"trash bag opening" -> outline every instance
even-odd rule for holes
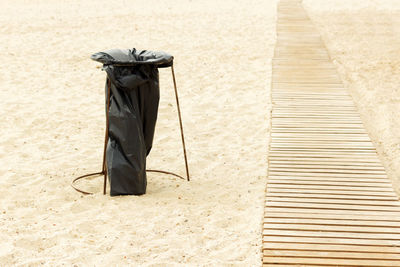
[[[154,65],[161,68],[169,67],[173,65],[173,56],[167,53],[160,51],[141,50],[137,50],[135,48],[131,49],[113,49],[102,52],[95,53],[91,57],[92,60],[99,62],[105,65],[133,66],[138,65],[145,64]]]

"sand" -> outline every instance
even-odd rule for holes
[[[321,33],[333,61],[345,85],[349,90],[357,106],[364,124],[374,144],[397,193],[400,194],[400,122],[399,118],[400,108],[400,8],[399,0],[334,0],[330,1],[322,0],[304,0],[303,4],[317,28]]]
[[[267,168],[269,131],[271,59],[275,40],[276,0],[226,1],[131,1],[78,0],[62,1],[40,0],[30,1],[0,1],[0,40],[1,44],[0,87],[1,106],[0,139],[0,265],[103,266],[173,266],[178,265],[201,266],[261,266],[261,229]],[[148,191],[145,196],[111,197],[101,195],[102,178],[79,183],[80,188],[97,193],[90,196],[82,196],[70,187],[71,178],[101,169],[105,119],[104,112],[104,72],[88,58],[92,53],[112,48],[133,48],[167,51],[175,56],[175,68],[180,96],[192,181],[188,182],[163,175],[149,174]],[[160,73],[162,95],[153,152],[148,159],[148,167],[184,173],[184,169],[176,109],[170,70],[164,68]]]

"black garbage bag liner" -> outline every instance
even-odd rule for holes
[[[91,55],[91,59],[103,63],[103,69],[107,72],[106,93],[107,102],[107,81],[111,82],[109,114],[109,138],[106,153],[107,170],[110,183],[110,195],[140,195],[146,193],[147,180],[146,175],[146,157],[151,151],[157,117],[159,100],[159,81],[158,68],[171,66],[173,62],[173,57],[166,53],[132,49],[121,50],[115,49]]]

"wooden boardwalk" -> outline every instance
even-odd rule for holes
[[[266,194],[266,203],[263,234],[263,266],[400,266],[400,203],[389,181],[352,100],[341,81],[318,32],[309,19],[299,0],[281,0],[278,6],[277,39],[273,63],[272,98],[273,102],[271,139],[269,159],[269,175]]]

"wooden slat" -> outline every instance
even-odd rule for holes
[[[310,244],[314,244],[314,243],[318,244],[343,245],[353,245],[376,246],[380,246],[384,247],[388,246],[395,247],[400,247],[400,240],[371,239],[347,238],[318,237],[296,236],[275,235],[271,234],[272,235],[263,235],[263,242],[278,242],[297,243],[300,248],[302,243]],[[278,233],[280,231],[275,231]]]
[[[384,167],[378,163],[372,163],[368,164],[355,162],[342,161],[342,162],[338,161],[336,162],[332,161],[328,162],[313,162],[302,160],[295,160],[287,161],[272,159],[270,159],[270,167],[298,167],[306,169],[309,168],[337,169],[340,168],[340,169],[367,170],[377,170],[384,171]]]
[[[283,211],[282,213],[282,209],[278,209],[274,208],[276,209],[268,210],[265,214],[265,218],[297,218],[323,220],[350,220],[357,221],[361,223],[364,221],[374,221],[400,223],[400,217],[396,217],[392,215],[388,216],[384,216],[380,214],[379,216],[373,215],[357,214],[353,213],[347,214],[344,217],[343,214],[327,213],[313,213],[308,211],[303,211],[299,210],[295,212],[291,212]]]
[[[309,172],[316,173],[335,173],[356,174],[364,174],[368,175],[369,174],[380,174],[384,176],[382,177],[386,177],[386,174],[384,170],[377,170],[369,169],[365,170],[361,169],[355,169],[335,168],[337,169],[329,168],[330,169],[325,168],[321,168],[317,166],[314,166],[310,168],[303,168],[299,166],[287,166],[283,167],[275,166],[270,166],[269,170],[271,171],[282,172],[286,172],[307,173],[311,173]]]
[[[362,151],[350,151],[340,150],[336,151],[330,150],[331,151],[315,150],[286,150],[282,149],[278,150],[270,150],[270,156],[279,156],[313,158],[322,158],[345,159],[349,159],[356,160],[360,159],[367,160],[378,160],[376,153],[362,153]]]
[[[305,265],[293,264],[289,264],[285,263],[281,264],[279,263],[275,263],[271,264],[263,263],[263,267],[277,267],[281,266],[288,267],[296,266],[297,267],[306,267]],[[332,265],[320,265],[312,264],[314,265],[309,265],[307,266],[316,267],[332,267]],[[360,267],[358,266],[353,266],[356,267]],[[337,267],[337,266],[338,265],[334,266]],[[347,267],[349,267],[348,265]]]
[[[285,187],[284,188],[280,187],[272,187],[267,185],[267,193],[271,192],[272,193],[285,193],[287,194],[292,193],[297,194],[295,193],[312,194],[344,195],[359,196],[379,196],[392,197],[396,197],[396,194],[394,192],[386,191],[383,192],[379,191],[368,191],[358,190],[360,191],[354,190],[341,190],[343,189],[335,190],[330,190],[326,188],[322,189],[310,188],[301,188],[297,189],[294,187],[289,188]]]
[[[323,172],[314,172],[310,171],[301,173],[302,172],[294,172],[286,171],[286,172],[274,170],[269,170],[269,176],[272,177],[279,179],[280,177],[278,176],[284,176],[288,177],[290,176],[301,177],[305,178],[306,177],[327,177],[334,178],[332,177],[353,178],[355,179],[358,178],[387,178],[386,174],[375,174],[371,173],[367,174],[353,173],[351,174],[343,172],[344,173]]]
[[[391,196],[373,195],[364,195],[338,194],[331,194],[327,195],[322,193],[297,192],[276,192],[276,190],[268,190],[267,198],[268,197],[284,197],[297,198],[320,199],[324,199],[328,197],[331,199],[357,200],[363,200],[386,201],[398,201],[398,197],[395,195]]]
[[[299,202],[295,202],[273,201],[268,201],[267,199],[266,204],[269,207],[281,207],[296,208],[294,209],[301,208],[313,209],[324,210],[357,210],[364,211],[391,212],[395,212],[392,214],[400,217],[400,210],[398,206],[383,206],[361,205],[350,205],[331,203],[319,203]]]
[[[301,244],[301,247],[298,243],[282,242],[272,242],[272,241],[264,244],[264,250],[270,250],[274,249],[279,250],[295,250],[300,251],[305,250],[312,251],[310,250],[319,251],[323,251],[330,252],[328,251],[339,252],[366,252],[388,254],[400,254],[400,247],[390,246],[376,246],[370,245],[366,246],[362,245],[330,244],[306,243]]]
[[[398,222],[376,221],[370,221],[366,220],[360,221],[354,220],[322,219],[292,218],[264,218],[264,224],[296,224],[321,225],[334,225],[349,226],[372,227],[377,227],[390,230],[386,231],[392,231],[391,229],[394,228],[399,229],[395,231],[400,230],[400,226]],[[400,246],[398,250],[400,253]]]
[[[385,233],[372,233],[350,232],[341,232],[333,231],[313,231],[291,230],[274,230],[264,229],[263,236],[270,236],[274,235],[279,236],[283,236],[306,237],[312,237],[340,239],[348,238],[355,239],[365,239],[378,240],[376,241],[383,240],[391,240],[400,241],[400,234],[396,234],[392,233],[389,234]]]
[[[367,253],[353,252],[339,252],[331,253],[333,252],[328,253],[324,251],[302,250],[303,251],[293,250],[278,250],[280,251],[272,250],[264,250],[264,256],[268,256],[275,257],[273,256],[292,257],[299,257],[322,258],[327,258],[350,259],[367,259],[372,260],[370,259],[389,260],[387,259],[399,261],[400,266],[400,254],[389,253],[371,252]]]
[[[288,137],[284,138],[276,138],[272,137],[271,145],[284,147],[287,146],[294,146],[317,147],[324,146],[328,147],[333,146],[337,147],[354,146],[360,146],[363,148],[370,148],[375,149],[372,143],[368,141],[359,140],[355,141],[349,140],[332,139],[325,138],[321,140],[315,139],[313,141],[311,137],[307,139],[303,138],[292,138]]]
[[[280,184],[269,183],[268,188],[295,189],[302,190],[300,189],[308,190],[306,189],[317,190],[328,190],[332,191],[336,190],[341,191],[357,191],[376,192],[386,192],[393,193],[393,189],[392,188],[382,187],[371,188],[367,187],[357,186],[351,186],[319,185],[311,185],[289,184]]]
[[[308,231],[325,232],[342,233],[347,233],[347,232],[355,234],[360,233],[359,237],[365,236],[369,236],[369,234],[388,234],[398,236],[400,232],[399,228],[382,227],[368,226],[360,226],[338,225],[331,225],[309,224],[302,224],[298,222],[292,224],[288,223],[282,224],[267,222],[264,225],[264,230],[271,230],[294,231]]]
[[[295,183],[296,181],[319,182],[336,182],[347,185],[348,183],[353,184],[359,183],[363,184],[367,183],[372,185],[374,184],[378,186],[381,184],[386,185],[391,188],[391,184],[387,179],[383,178],[357,178],[335,177],[325,177],[322,179],[319,177],[313,177],[289,176],[285,176],[273,177],[273,176],[268,179],[268,182],[278,181],[284,183]]]
[[[269,183],[283,183],[294,184],[299,183],[332,184],[349,185],[353,185],[357,184],[363,186],[369,186],[373,187],[382,185],[386,187],[391,187],[391,183],[385,179],[369,179],[365,178],[361,179],[356,179],[337,177],[332,177],[334,178],[329,177],[322,179],[320,177],[316,177],[284,176],[278,177],[270,177],[268,180]]]
[[[329,196],[324,197],[326,198],[303,198],[285,197],[281,197],[267,196],[266,199],[267,202],[276,202],[299,203],[306,203],[329,204],[339,204],[343,205],[362,206],[373,206],[370,208],[378,209],[381,207],[386,206],[395,207],[399,208],[400,206],[398,201],[378,201],[368,200],[340,199],[336,199],[328,198]]]
[[[365,134],[366,135],[334,135],[330,134],[320,135],[302,134],[298,134],[295,136],[291,135],[293,134],[277,133],[271,133],[271,140],[275,141],[276,140],[282,140],[296,142],[311,141],[313,140],[317,142],[327,141],[338,142],[370,142],[370,141],[369,137]]]
[[[346,216],[357,215],[368,216],[366,215],[372,214],[378,217],[387,217],[385,218],[393,217],[393,219],[400,219],[400,215],[397,215],[397,212],[378,211],[358,210],[350,210],[328,209],[309,208],[293,207],[290,208],[286,207],[273,207],[268,206],[264,209],[266,213],[270,212],[291,213],[301,213],[324,214],[328,214],[337,215],[346,218]]]
[[[349,180],[333,181],[325,180],[319,179],[321,180],[293,179],[282,179],[278,178],[280,179],[268,179],[268,184],[281,184],[302,185],[321,185],[340,186],[338,185],[345,186],[353,186],[378,188],[381,187],[388,188],[392,189],[392,188],[391,184],[387,182],[388,183],[374,182],[376,183],[361,182],[357,180],[353,180],[347,179]]]
[[[270,166],[301,166],[305,168],[313,166],[318,166],[321,168],[335,168],[337,167],[347,169],[345,168],[358,169],[377,169],[384,170],[383,166],[378,162],[366,164],[363,162],[358,162],[354,161],[350,162],[345,160],[341,161],[336,160],[322,161],[317,160],[317,161],[298,159],[289,160],[273,159],[269,159]]]
[[[264,257],[264,263],[281,263],[288,264],[286,263],[307,264],[302,266],[314,266],[314,264],[329,264],[332,266],[372,266],[376,267],[383,266],[393,266],[398,267],[400,264],[400,262],[395,260],[376,260],[354,259],[327,258],[319,259],[321,258],[298,257]]]

